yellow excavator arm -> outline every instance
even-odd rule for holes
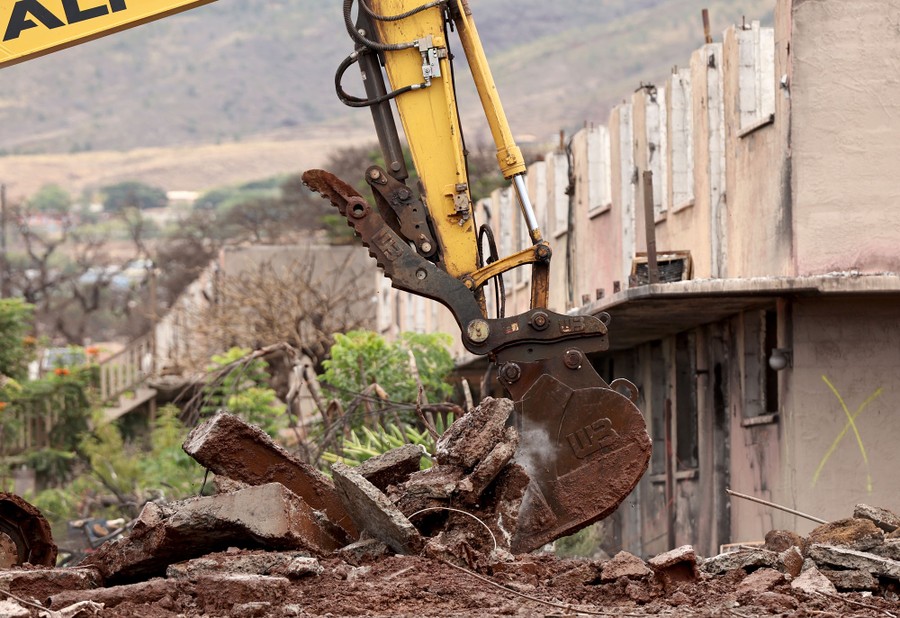
[[[0,67],[7,66],[59,50],[215,1],[213,0],[8,0],[0,3],[0,25],[3,35],[0,45]]]
[[[342,0],[345,25],[356,47],[338,69],[335,81],[337,95],[346,105],[370,109],[386,164],[364,171],[374,198],[374,206],[350,185],[322,169],[305,172],[304,181],[336,205],[396,288],[439,301],[451,310],[460,328],[463,343],[470,352],[488,356],[497,367],[498,378],[517,407],[514,421],[521,437],[516,459],[526,467],[530,478],[512,545],[513,551],[529,551],[609,515],[634,488],[650,462],[650,442],[642,416],[635,405],[638,390],[623,378],[607,383],[593,369],[587,355],[608,349],[607,316],[559,314],[547,308],[551,247],[542,237],[526,188],[524,157],[512,137],[467,0]],[[0,68],[214,1],[208,0],[0,0]],[[456,102],[450,36],[451,29],[457,33],[495,143],[499,168],[514,187],[533,246],[509,256],[480,256],[478,237],[489,232],[477,229],[466,169],[466,150]],[[516,316],[487,316],[483,290],[486,283],[512,269],[531,266],[531,309]],[[391,104],[395,104],[420,182],[418,187],[407,186],[409,176]],[[351,96],[343,88],[344,73],[357,64],[363,77],[365,97]],[[351,9],[359,3],[355,21]]]
[[[459,325],[464,346],[472,353],[486,355],[497,367],[499,380],[516,405],[515,423],[522,438],[516,458],[527,467],[530,479],[512,546],[515,551],[529,551],[609,515],[637,484],[650,462],[650,442],[642,415],[635,405],[638,390],[627,380],[604,381],[592,367],[587,354],[608,349],[607,316],[557,314],[547,308],[551,249],[539,230],[525,184],[526,165],[509,128],[467,0],[343,0],[344,22],[356,48],[340,66],[335,79],[337,94],[346,105],[370,108],[387,166],[371,166],[364,174],[374,196],[374,206],[347,183],[322,170],[307,170],[303,180],[338,208],[396,288],[436,300],[450,309]],[[456,102],[450,37],[451,28],[457,33],[495,143],[500,171],[513,185],[533,246],[509,256],[481,257],[466,168],[466,151]],[[488,281],[512,269],[531,265],[531,309],[516,316],[486,315],[483,288]],[[409,177],[391,104],[395,104],[420,182],[418,195],[405,183]],[[342,84],[346,70],[357,63],[362,74],[366,97],[349,95]],[[352,14],[353,4],[359,4],[355,21]]]

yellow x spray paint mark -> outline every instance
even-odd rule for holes
[[[838,400],[847,418],[847,422],[822,459],[814,475],[812,486],[815,486],[826,463],[838,446],[848,431],[852,428],[861,454],[866,467],[867,483],[868,494],[872,492],[873,486],[867,454],[855,421],[858,416],[862,413],[869,404],[881,395],[883,389],[879,388],[858,407],[855,413],[851,415],[847,406],[839,392],[826,376],[822,375],[822,379]]]

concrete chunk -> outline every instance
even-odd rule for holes
[[[900,580],[900,562],[880,557],[870,553],[839,547],[818,544],[810,547],[808,551],[809,556],[819,565],[829,565],[847,569],[858,569],[867,571],[873,574]]]
[[[900,516],[889,510],[884,508],[862,504],[857,504],[854,510],[853,517],[867,519],[873,521],[877,527],[887,533],[890,533],[900,528]]]
[[[694,548],[690,545],[685,545],[657,555],[651,558],[648,562],[651,567],[655,569],[665,569],[682,563],[686,563],[690,565],[696,565],[696,556]]]
[[[879,583],[877,579],[870,573],[864,570],[835,570],[822,568],[818,570],[835,585],[836,589],[843,591],[874,591],[878,589]]]
[[[167,595],[174,592],[176,587],[174,583],[161,578],[154,578],[147,581],[133,584],[78,591],[72,590],[62,591],[47,598],[47,604],[54,610],[58,611],[78,603],[90,602],[102,604],[107,609],[115,607],[125,602],[140,604],[155,604]]]
[[[335,463],[332,467],[336,487],[347,511],[358,528],[366,531],[373,537],[383,542],[399,554],[418,554],[425,544],[419,533],[406,517],[390,501],[381,491],[352,468],[341,463]]]
[[[97,587],[101,582],[100,573],[94,569],[86,568],[72,569],[55,568],[51,569],[16,570],[0,571],[0,590],[4,590],[23,598],[35,598],[43,600],[52,595],[64,591],[75,590],[87,590]]]
[[[357,566],[383,558],[390,554],[390,550],[386,544],[374,538],[361,540],[337,550],[335,555],[350,565]]]
[[[288,594],[291,584],[287,578],[245,574],[229,575],[216,574],[199,578],[196,589],[199,604],[208,610],[213,609],[218,610],[215,615],[235,615],[231,612],[235,607],[246,604],[276,603],[283,599]]]
[[[847,518],[824,524],[814,529],[807,537],[807,546],[816,544],[845,547],[856,550],[865,551],[882,544],[884,540],[884,532],[876,526],[874,522],[868,519],[854,518]]]
[[[487,397],[473,410],[455,421],[441,437],[436,446],[436,454],[440,463],[456,465],[471,470],[487,455],[502,438],[506,423],[513,409],[513,402],[508,399],[498,399]]]
[[[798,577],[791,582],[791,588],[800,590],[814,596],[819,593],[832,594],[836,594],[837,590],[830,580],[825,577],[815,566],[805,571]]]
[[[0,616],[3,616],[7,618],[30,618],[32,615],[31,610],[12,600],[2,599],[4,600],[0,600]]]
[[[785,581],[785,576],[778,571],[768,568],[761,568],[748,575],[743,579],[737,587],[736,592],[740,594],[752,593],[757,594],[772,590],[775,586]]]
[[[721,574],[738,569],[743,569],[747,570],[766,567],[771,568],[779,568],[779,555],[774,552],[762,549],[753,549],[725,553],[709,558],[702,562],[701,569],[705,572],[712,574]]]
[[[519,443],[518,433],[514,427],[507,427],[503,434],[502,439],[476,466],[472,473],[461,482],[459,486],[460,497],[468,504],[475,504],[483,493],[514,456]]]
[[[197,578],[204,575],[223,574],[239,574],[280,576],[295,579],[310,575],[319,575],[324,570],[317,559],[304,552],[282,552],[262,551],[260,552],[243,552],[239,553],[221,552],[170,565],[166,571],[166,576],[171,579]]]
[[[327,554],[342,545],[323,528],[315,512],[303,501],[279,483],[272,483],[231,493],[191,499],[162,506],[154,505],[145,508],[129,536],[103,545],[82,563],[95,566],[107,581],[121,583],[163,574],[168,565],[233,546],[249,548],[260,547],[272,549],[302,549],[318,554]]]
[[[408,480],[411,474],[419,471],[423,451],[422,447],[411,444],[406,444],[381,455],[368,459],[357,467],[357,472],[381,491],[385,491],[389,485],[398,485]]]
[[[870,550],[870,552],[884,558],[896,561],[900,561],[900,539],[886,539],[883,544]]]
[[[652,574],[651,569],[638,557],[626,551],[620,551],[609,561],[603,565],[601,573],[601,582],[611,582],[623,577],[634,579],[640,579],[648,576]]]
[[[347,534],[345,541],[358,538],[357,531],[337,496],[333,485],[327,477],[313,467],[299,460],[274,442],[260,429],[246,423],[237,416],[224,412],[219,412],[211,419],[192,430],[183,445],[185,452],[214,473],[255,486],[275,482],[281,483],[315,510],[324,512],[332,523],[342,528]]]
[[[648,561],[649,566],[654,570],[662,581],[667,591],[682,583],[696,581],[699,577],[696,555],[694,548],[688,544],[655,556]]]

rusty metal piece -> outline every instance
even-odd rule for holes
[[[378,207],[386,222],[391,225],[392,217],[397,223],[391,227],[407,240],[413,242],[422,256],[429,257],[434,255],[438,245],[433,236],[427,210],[420,200],[414,200],[411,190],[403,183],[393,178],[378,166],[371,166],[366,172],[366,179],[372,190]]]
[[[355,217],[352,212],[366,202],[353,187],[330,173],[322,170],[308,170],[302,175],[305,184],[328,199],[345,217],[395,288],[438,301],[450,310],[463,333],[468,333],[469,325],[476,320],[487,325],[488,335],[482,339],[484,329],[478,328],[474,338],[465,335],[462,342],[471,353],[482,355],[525,343],[536,343],[528,360],[539,360],[547,357],[546,345],[567,340],[578,340],[578,346],[586,353],[608,350],[607,328],[600,320],[590,315],[572,316],[537,308],[515,316],[486,320],[475,293],[467,288],[465,282],[450,275],[437,263],[428,260],[411,248],[403,237],[386,222],[379,209],[368,208],[364,217]],[[546,298],[549,272],[547,263],[535,263],[535,272],[543,272],[545,283],[533,281],[533,289],[542,289]],[[530,325],[537,313],[547,314],[548,326],[543,330],[536,330]],[[545,304],[532,305],[541,308]]]
[[[0,493],[0,563],[14,559],[13,566],[28,563],[38,566],[55,566],[58,548],[53,541],[50,525],[38,509],[17,495],[9,493]]]
[[[565,366],[574,370],[580,369],[584,360],[584,357],[580,350],[574,349],[570,349],[565,352],[564,361]]]
[[[530,482],[519,516],[519,526],[511,548],[515,553],[532,551],[553,540],[572,533],[611,514],[638,483],[650,462],[651,444],[642,415],[630,398],[612,389],[586,361],[577,370],[567,366],[568,347],[560,344],[547,346],[557,352],[553,358],[528,363],[516,360],[522,369],[522,377],[515,383],[499,378],[516,403],[514,418],[521,440],[515,459],[529,474]],[[515,347],[498,354],[499,360],[509,362],[528,353],[527,347]]]

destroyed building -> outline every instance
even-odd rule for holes
[[[609,545],[646,557],[689,542],[705,555],[714,555],[722,543],[760,541],[768,529],[810,530],[812,523],[727,496],[725,488],[760,496],[828,520],[844,516],[849,505],[867,501],[899,510],[894,454],[900,428],[891,416],[900,404],[900,331],[894,326],[900,310],[900,222],[894,214],[897,191],[894,170],[900,162],[900,87],[891,64],[900,44],[884,12],[897,13],[896,3],[878,0],[860,2],[777,0],[771,27],[751,21],[732,27],[678,63],[668,80],[627,93],[602,125],[585,127],[571,138],[571,159],[564,150],[553,151],[530,167],[528,181],[542,228],[553,245],[551,310],[611,314],[610,351],[591,358],[603,377],[624,376],[637,383],[654,448],[650,471],[610,521]],[[387,336],[403,330],[459,332],[449,315],[436,303],[392,289],[374,270],[361,280],[376,300],[374,327]],[[479,204],[479,221],[491,223],[504,256],[528,242],[510,191],[500,190]],[[188,315],[177,307],[159,323],[156,366],[176,360],[181,346],[190,345]],[[528,269],[505,274],[508,314],[523,311],[529,300]],[[459,350],[460,368],[478,385],[485,362]],[[215,268],[188,293],[198,302],[208,302]],[[660,283],[650,284],[649,248],[655,248]]]
[[[900,40],[886,12],[896,15],[897,3],[777,0],[772,27],[750,22],[727,29],[720,42],[705,43],[689,58],[670,60],[676,65],[667,81],[641,87],[610,112],[607,125],[585,127],[571,138],[571,159],[560,149],[530,167],[528,183],[541,226],[553,246],[551,310],[611,315],[610,352],[591,359],[604,377],[623,376],[637,383],[654,448],[650,471],[612,519],[615,537],[609,544],[646,557],[689,542],[708,556],[724,543],[760,540],[772,527],[808,531],[812,523],[747,502],[729,500],[727,486],[830,519],[840,517],[852,503],[871,502],[899,509],[895,457],[900,428],[893,417],[900,403],[900,220],[896,216],[900,154],[900,86],[893,63],[900,53]],[[396,292],[383,298],[381,329],[457,331],[449,315],[422,299]],[[499,189],[479,205],[479,220],[491,223],[503,256],[529,243],[512,193]],[[521,312],[529,303],[528,269],[505,274],[507,314]],[[486,364],[460,352],[463,367],[477,384]],[[648,247],[655,247],[659,283],[649,284]]]

